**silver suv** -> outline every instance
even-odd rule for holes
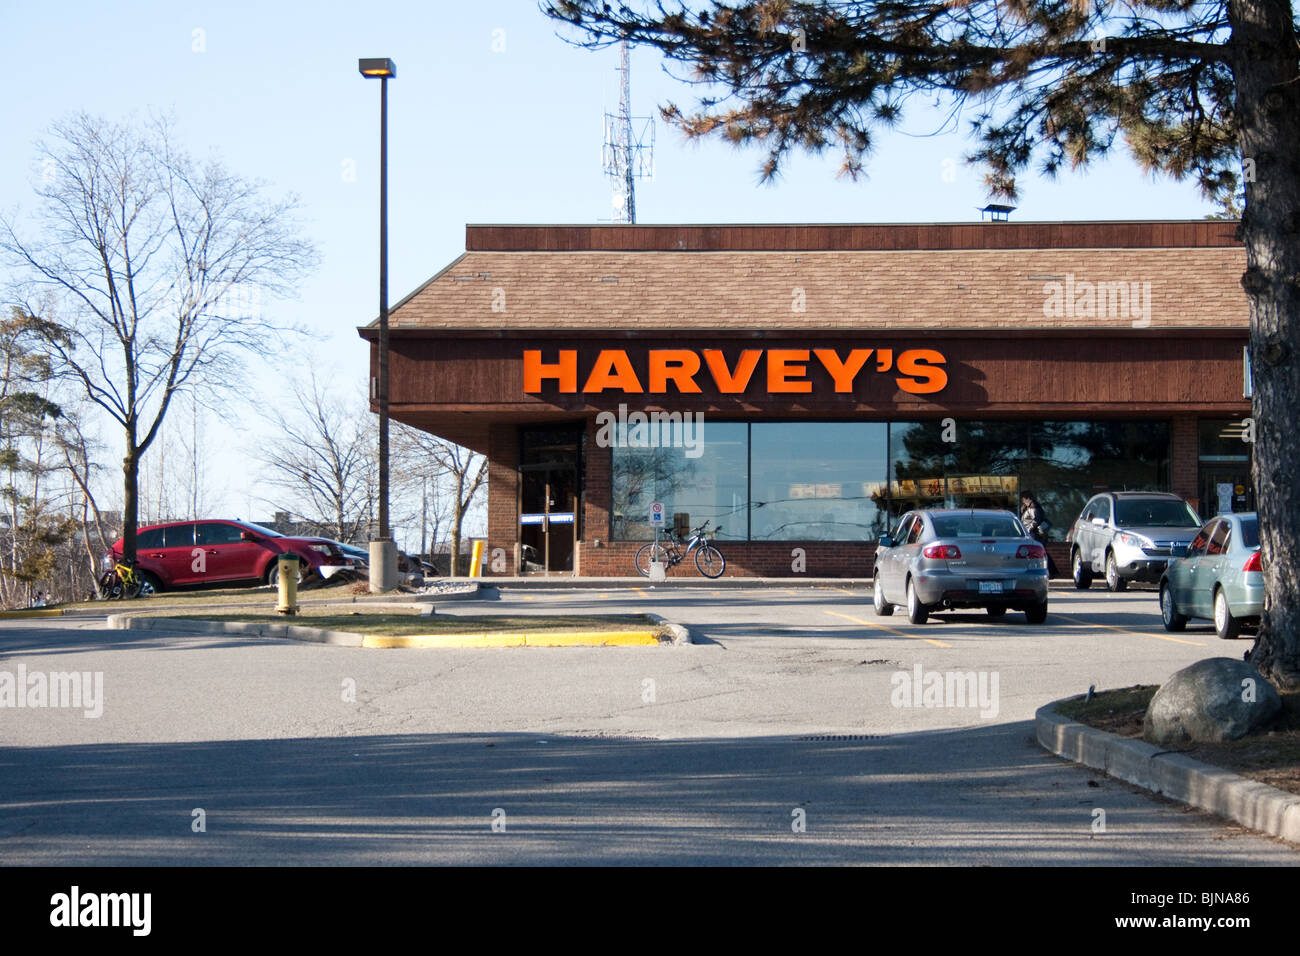
[[[1085,589],[1091,585],[1094,575],[1103,574],[1109,591],[1123,591],[1129,581],[1158,582],[1169,563],[1173,547],[1190,543],[1203,523],[1192,507],[1176,494],[1153,492],[1108,492],[1094,496],[1086,505],[1067,536],[1069,542],[1072,574],[1076,588]]]

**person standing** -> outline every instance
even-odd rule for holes
[[[1046,552],[1048,540],[1046,534],[1047,523],[1045,512],[1041,505],[1028,490],[1021,493],[1021,521],[1030,537],[1042,544]],[[1047,557],[1049,577],[1057,577],[1058,571],[1049,551]]]

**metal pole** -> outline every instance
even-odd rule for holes
[[[389,518],[389,341],[387,227],[387,76],[381,79],[380,232],[380,316],[378,355],[379,369],[379,539],[390,538]]]

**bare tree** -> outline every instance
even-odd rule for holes
[[[350,402],[335,396],[328,386],[323,387],[313,372],[308,383],[296,382],[291,389],[295,405],[289,415],[276,410],[272,414],[280,438],[258,453],[266,468],[266,481],[288,493],[285,497],[272,500],[297,513],[322,518],[339,541],[352,541],[366,532],[373,511],[376,433],[374,420],[360,395]]]
[[[395,456],[401,463],[398,468],[400,482],[408,487],[420,485],[422,479],[428,481],[445,495],[450,516],[450,536],[451,552],[449,572],[452,577],[458,574],[459,555],[465,516],[485,488],[487,475],[486,459],[481,455],[425,432],[400,425],[395,431],[394,445]]]
[[[113,529],[106,526],[106,521],[93,492],[96,471],[101,468],[95,461],[96,444],[86,435],[81,417],[75,411],[63,415],[56,437],[66,471],[78,493],[70,498],[70,515],[80,526],[80,542],[84,552],[90,585],[97,597],[102,597],[98,583],[99,557],[107,553],[115,534]]]
[[[43,340],[59,373],[73,379],[123,430],[123,534],[125,555],[135,556],[140,459],[156,438],[176,393],[183,388],[229,389],[239,382],[242,360],[250,354],[270,354],[284,330],[263,316],[257,304],[263,294],[290,294],[315,262],[313,246],[298,234],[296,198],[266,200],[263,184],[239,178],[216,161],[196,162],[175,145],[170,122],[158,118],[138,128],[81,113],[57,124],[38,155],[47,174],[34,186],[41,201],[32,229],[36,238],[23,238],[12,221],[0,215],[0,246],[21,276],[27,326]],[[33,305],[32,297],[43,292],[55,295],[59,312]]]

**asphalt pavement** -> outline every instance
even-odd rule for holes
[[[68,708],[0,708],[0,861],[10,864],[405,863],[744,863],[1292,865],[1296,850],[1050,756],[1033,743],[1032,715],[1041,703],[1087,690],[1157,682],[1200,657],[1244,654],[1250,641],[1220,642],[1207,623],[1170,636],[1160,626],[1154,592],[1053,591],[1048,623],[1032,627],[1014,612],[998,623],[979,612],[934,617],[924,626],[875,615],[865,588],[689,589],[660,586],[573,590],[502,589],[483,601],[446,601],[438,614],[651,610],[691,627],[702,643],[689,647],[371,650],[256,639],[107,631],[96,617],[0,624],[0,670],[102,673],[103,716]]]

